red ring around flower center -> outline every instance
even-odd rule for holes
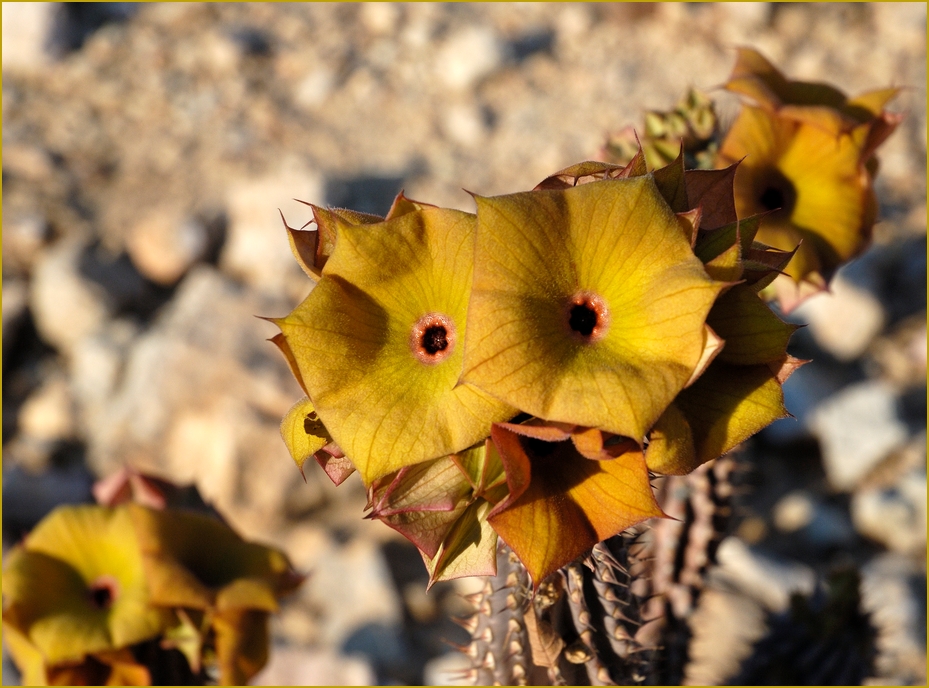
[[[115,601],[119,595],[120,589],[119,583],[113,576],[107,575],[102,575],[92,582],[89,587],[89,595],[91,603],[96,609],[109,609]]]
[[[421,362],[427,364],[436,364],[448,358],[454,350],[457,339],[456,331],[454,325],[449,317],[440,313],[430,313],[421,317],[413,326],[410,339],[410,348],[415,357]]]
[[[565,321],[572,336],[586,343],[592,343],[598,341],[604,337],[609,326],[610,320],[610,314],[606,304],[600,296],[583,290],[569,299],[564,312]]]

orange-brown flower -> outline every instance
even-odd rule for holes
[[[878,212],[873,186],[876,165],[872,154],[900,122],[900,117],[883,111],[884,106],[895,96],[899,89],[880,89],[851,99],[829,85],[788,80],[755,50],[742,48],[726,88],[748,98],[753,102],[742,109],[723,142],[716,163],[722,167],[741,160],[735,180],[736,204],[740,217],[769,212],[756,238],[763,243],[788,251],[800,245],[796,254],[784,270],[793,280],[779,279],[774,288],[783,310],[789,311],[804,298],[823,289],[839,266],[865,250]]]

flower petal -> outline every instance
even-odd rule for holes
[[[779,359],[784,355],[788,341],[799,326],[783,322],[759,297],[748,285],[737,285],[718,298],[708,316],[707,323],[726,342],[717,358],[721,362],[743,365],[756,365]]]
[[[710,281],[650,176],[595,182],[561,191],[541,191],[478,199],[477,255],[463,378],[518,408],[539,418],[598,428],[640,439],[688,379],[703,352],[703,323],[711,303],[723,285]],[[602,332],[578,330],[572,319],[577,308],[597,312],[592,321]]]
[[[610,461],[591,461],[580,455],[569,441],[549,443],[521,436],[506,427],[494,425],[492,437],[510,481],[510,497],[493,509],[488,518],[494,529],[513,550],[529,571],[535,587],[548,575],[585,552],[595,544],[644,520],[662,515],[652,492],[644,457],[640,451],[630,451]]]
[[[776,374],[767,365],[747,366],[729,365],[716,361],[693,385],[682,392],[674,402],[687,420],[693,435],[698,464],[717,458],[774,421],[789,416],[783,404],[783,393]]]
[[[464,351],[465,323],[472,276],[474,217],[458,211],[424,207],[382,223],[363,226],[339,225],[339,244],[326,266],[324,277],[296,310],[278,323],[293,352],[317,412],[341,449],[360,471],[365,484],[408,465],[463,450],[487,435],[491,422],[511,417],[516,411],[470,384],[459,384]],[[424,353],[420,338],[433,329],[442,331],[441,347]]]

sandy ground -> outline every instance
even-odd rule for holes
[[[297,199],[384,214],[397,191],[434,204],[472,210],[467,190],[489,195],[529,189],[553,171],[596,155],[607,133],[640,122],[645,109],[669,109],[690,85],[709,90],[726,80],[737,44],[755,46],[795,78],[829,81],[851,94],[890,84],[906,87],[891,108],[907,119],[881,151],[880,218],[873,249],[842,271],[834,290],[796,313],[809,327],[794,336],[791,353],[815,360],[787,383],[787,403],[797,420],[781,420],[745,449],[750,488],[717,576],[738,599],[707,602],[749,619],[782,606],[792,584],[802,587],[840,564],[854,565],[865,578],[883,644],[875,681],[925,682],[926,392],[926,9],[923,3],[825,4],[431,4],[116,4],[106,7],[3,4],[3,516],[5,549],[57,503],[88,500],[90,482],[127,463],[197,486],[244,535],[281,546],[311,578],[274,621],[273,659],[259,681],[288,684],[439,683],[462,661],[447,644],[468,639],[448,618],[466,609],[458,593],[474,589],[473,581],[437,585],[426,595],[424,570],[415,549],[381,524],[361,520],[365,497],[357,480],[335,489],[318,470],[301,479],[278,436],[278,420],[302,394],[268,339],[276,329],[253,315],[284,316],[311,287],[291,257],[277,210],[298,227],[310,217]],[[728,674],[709,659],[694,676],[713,684]],[[722,120],[730,121],[735,103],[716,89]],[[711,609],[704,614],[704,637],[720,626]],[[16,677],[5,662],[4,684]]]

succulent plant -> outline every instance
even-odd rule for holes
[[[3,627],[8,646],[26,685],[149,685],[154,682],[237,685],[245,684],[268,661],[268,615],[278,609],[278,599],[299,585],[303,578],[294,571],[283,552],[244,541],[217,516],[188,508],[200,500],[164,481],[125,470],[99,486],[97,494],[107,504],[63,506],[51,513],[10,553],[3,570]]]

